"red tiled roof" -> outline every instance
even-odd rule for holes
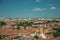
[[[13,29],[6,28],[2,29],[0,27],[0,35],[9,35],[10,38],[13,38],[19,35],[20,32],[24,32],[28,34],[30,34],[36,31],[37,30],[39,30],[39,28],[35,28],[29,29],[25,31],[21,30]]]

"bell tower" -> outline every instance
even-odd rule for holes
[[[44,39],[48,37],[44,34],[44,26],[40,26],[40,37],[44,38]]]

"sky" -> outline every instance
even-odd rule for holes
[[[0,0],[0,18],[60,18],[60,0]]]

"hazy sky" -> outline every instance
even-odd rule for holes
[[[15,17],[20,18],[60,18],[60,0],[0,0],[0,18],[3,17],[7,17],[7,18],[11,17],[12,18],[17,18]]]

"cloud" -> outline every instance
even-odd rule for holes
[[[56,9],[56,7],[52,6],[54,7],[50,7],[50,9]]]
[[[35,0],[36,2],[40,2],[40,0]]]
[[[33,8],[32,11],[39,11],[46,10],[46,8]]]
[[[50,9],[57,9],[55,4],[51,4],[49,5]]]

